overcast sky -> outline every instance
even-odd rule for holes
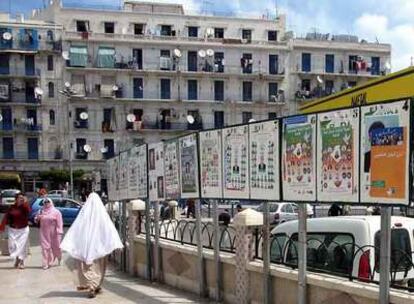
[[[278,12],[287,14],[287,26],[289,30],[294,30],[298,37],[310,31],[317,31],[325,33],[344,34],[352,34],[371,41],[387,42],[392,44],[392,66],[395,71],[409,66],[414,52],[414,0],[349,0],[345,1],[333,0],[233,0],[229,1],[217,0],[154,0],[158,2],[183,3],[186,10],[196,11],[207,10],[230,14],[247,14],[258,17],[269,13],[273,15],[278,7]],[[28,12],[32,9],[41,7],[46,0],[0,0],[0,10],[7,11],[11,10],[12,13],[21,12]],[[119,5],[120,0],[87,0],[87,4],[108,5]],[[64,3],[85,3],[85,0],[64,0]],[[149,3],[153,0],[145,0]]]

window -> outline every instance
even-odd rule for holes
[[[171,66],[170,50],[160,50],[160,70],[170,70]]]
[[[222,52],[215,52],[214,57],[214,71],[219,73],[223,73],[224,71],[224,53]]]
[[[14,157],[14,149],[13,138],[11,137],[3,137],[3,158],[6,159],[13,159]]]
[[[5,75],[6,75],[10,73],[10,58],[9,54],[0,54],[0,74]]]
[[[216,80],[215,82],[214,80],[214,100],[217,101],[224,101],[224,81],[220,80]]]
[[[325,93],[328,95],[332,94],[333,92],[334,94],[334,81],[332,80],[326,80],[325,83]]]
[[[248,123],[251,118],[252,120],[252,112],[242,112],[242,122],[243,124]]]
[[[25,55],[25,74],[28,76],[34,76],[35,74],[35,56],[33,55]]]
[[[224,38],[224,28],[214,28],[214,38],[216,38],[220,39]]]
[[[197,71],[197,64],[198,66],[197,60],[198,56],[196,51],[188,51],[188,59],[187,57],[188,65],[188,71]]]
[[[380,75],[380,57],[371,57],[371,75]]]
[[[143,78],[134,78],[133,81],[133,98],[143,99]]]
[[[349,73],[356,74],[358,71],[358,56],[354,55],[350,55],[349,58],[349,64],[348,69],[349,67]]]
[[[269,74],[275,75],[278,74],[278,55],[269,55]]]
[[[248,41],[249,42],[251,42],[252,38],[252,31],[249,29],[243,29],[242,32],[242,39],[244,39]]]
[[[104,153],[104,158],[107,159],[108,159],[114,156],[115,153],[114,148],[114,140],[112,139],[104,139],[104,146],[106,149],[106,153]]]
[[[47,58],[47,70],[49,71],[53,71],[54,69],[54,60],[53,55],[48,55]]]
[[[2,120],[0,123],[1,126],[0,127],[2,130],[12,130],[13,128],[12,110],[10,107],[6,107],[1,109]]]
[[[161,25],[161,33],[160,31],[161,36],[174,36],[172,32],[172,26],[170,25]]]
[[[49,113],[49,123],[51,126],[55,125],[55,112],[54,110],[50,110]]]
[[[39,158],[38,149],[38,138],[28,138],[27,147],[28,155],[28,159],[37,159]]]
[[[80,20],[76,21],[76,24],[77,32],[88,32],[89,28],[89,22],[87,21]]]
[[[142,122],[143,110],[141,109],[133,109],[132,114],[134,114],[135,118],[135,122]],[[126,121],[126,129],[129,130],[133,129],[134,123],[132,122]]]
[[[277,31],[271,30],[269,31],[268,32],[268,41],[277,41]]]
[[[192,124],[188,123],[187,125],[187,129],[190,130],[198,130],[202,129],[202,123],[200,114],[198,110],[189,110],[187,113],[187,115],[189,115],[193,117],[194,118],[194,122]]]
[[[143,56],[142,49],[134,49],[132,50],[133,64],[133,68],[136,69],[141,70],[143,67]]]
[[[170,86],[171,80],[169,79],[162,79],[160,80],[161,92],[161,99],[170,99],[171,97]]]
[[[275,102],[278,94],[278,83],[272,82],[271,81],[268,85],[268,90],[269,96],[268,94],[269,100],[269,102]]]
[[[284,206],[283,204],[281,211],[285,213],[293,213],[293,209],[291,205],[289,204],[285,204]]]
[[[251,74],[252,72],[253,63],[252,54],[250,53],[244,53],[242,56],[241,60],[241,64],[242,70],[244,74]]]
[[[86,146],[86,139],[84,138],[77,138],[76,141],[76,159],[87,159],[88,154],[84,149],[85,144]]]
[[[269,112],[268,115],[268,119],[270,120],[277,119],[277,117],[278,117],[276,112]]]
[[[308,79],[302,79],[301,86],[301,90],[310,92],[311,90],[311,81]]]
[[[325,72],[328,73],[334,73],[334,55],[332,54],[326,54],[325,57]]]
[[[198,87],[197,80],[188,80],[188,100],[197,100],[198,98]]]
[[[405,229],[392,229],[391,234],[391,268],[393,271],[408,272],[412,268],[411,257],[412,257],[409,232]],[[379,273],[380,265],[380,256],[381,236],[379,230],[375,235],[375,271]]]
[[[193,26],[189,26],[188,29],[188,37],[198,37],[198,27]]]
[[[214,111],[214,127],[216,128],[220,128],[224,127],[224,112],[222,111]]]
[[[112,108],[104,108],[103,111],[102,131],[103,132],[112,132],[112,118],[114,113],[114,109]]]
[[[54,34],[52,30],[48,30],[47,33],[47,41],[51,42],[54,41]]]
[[[76,108],[75,111],[75,116],[74,127],[77,128],[88,128],[88,119],[82,119],[81,117],[81,113],[87,113],[87,108]]]
[[[144,26],[146,25],[142,24],[136,24],[138,23],[134,24],[134,35],[144,35]]]
[[[357,82],[355,81],[349,81],[348,84],[348,88],[351,88],[357,86]]]
[[[37,124],[37,113],[36,109],[27,109],[26,114],[27,119],[31,122],[30,123],[28,126],[29,129],[36,130],[38,125]]]
[[[307,233],[307,240],[308,247],[307,252],[307,263],[309,268],[315,270],[320,270],[326,272],[330,272],[348,275],[352,268],[354,249],[354,239],[351,234],[337,233]],[[298,233],[293,234],[287,251],[286,262],[291,265],[298,265],[298,250],[297,246],[298,242]]]
[[[311,54],[309,53],[302,53],[302,71],[305,72],[310,72],[311,70]]]
[[[107,34],[114,34],[115,29],[115,25],[114,22],[104,22],[104,32]]]
[[[245,101],[252,101],[252,82],[248,81],[244,81],[242,87],[243,85],[243,96],[242,100]]]
[[[53,82],[49,82],[48,85],[48,97],[50,98],[54,98],[55,94],[54,93],[54,84]]]

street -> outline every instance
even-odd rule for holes
[[[99,294],[95,299],[88,299],[85,293],[76,291],[76,275],[74,271],[74,263],[72,259],[65,255],[62,266],[55,266],[46,271],[41,268],[41,253],[38,238],[39,233],[37,228],[32,228],[30,237],[31,253],[26,262],[26,268],[23,270],[14,269],[10,258],[5,256],[0,256],[0,293],[1,295],[0,304],[21,303],[29,304],[48,303],[147,303],[155,304],[162,303],[202,303],[202,301],[195,296],[186,294],[173,289],[155,284],[151,284],[146,282],[115,271],[109,267],[105,280],[103,288],[103,293]]]

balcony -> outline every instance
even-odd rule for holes
[[[183,122],[178,122],[160,121],[162,122],[154,121],[137,121],[130,125],[125,128],[129,132],[136,132],[141,133],[139,132],[154,131],[163,131],[167,132],[169,131],[174,132],[178,131],[197,130],[205,129],[214,127],[207,124],[200,123],[196,124],[190,124]]]
[[[13,129],[13,124],[11,123],[7,123],[3,121],[4,122],[0,123],[0,131],[12,131]]]
[[[88,121],[84,120],[75,120],[73,123],[74,128],[79,129],[88,129]]]
[[[3,160],[10,160],[8,161],[15,160],[23,161],[25,160],[32,161],[30,160],[39,161],[46,161],[61,160],[62,158],[62,153],[58,151],[54,152],[42,152],[34,150],[35,151],[27,151],[19,150],[17,151],[1,151],[0,154],[0,159]]]
[[[102,121],[101,126],[102,132],[105,133],[111,133],[115,131],[113,130],[111,121]]]
[[[62,40],[55,40],[51,39],[41,40],[34,39],[30,41],[25,39],[18,38],[13,40],[7,41],[2,40],[0,44],[0,52],[15,53],[35,53],[39,51],[60,52],[62,51]]]
[[[80,160],[87,160],[88,158],[88,153],[84,151],[80,152],[75,152],[75,159]]]
[[[35,69],[15,68],[6,68],[2,67],[1,69],[0,67],[0,79],[3,78],[12,78],[10,77],[17,78],[39,78],[41,75],[41,70],[39,69]]]
[[[20,121],[22,122],[15,122],[14,126],[14,130],[18,131],[35,132],[37,133],[42,131],[42,125],[37,123],[37,124],[26,122]]]

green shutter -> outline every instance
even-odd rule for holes
[[[99,48],[98,51],[97,63],[97,67],[102,68],[114,68],[115,66],[115,49],[113,48]]]
[[[70,48],[70,66],[86,67],[87,63],[88,54],[87,53],[87,47],[85,46],[73,46],[71,47]]]

